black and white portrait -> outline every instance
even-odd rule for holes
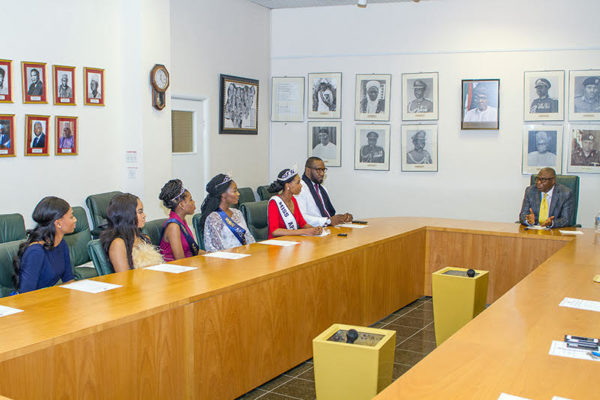
[[[389,121],[389,110],[391,75],[364,75],[356,74],[356,102],[355,119],[369,121]]]
[[[402,90],[403,96],[403,120],[433,120],[438,118],[437,106],[438,90],[438,73],[419,73],[417,74],[403,74],[403,86]]]
[[[75,99],[74,95],[75,91],[74,87],[75,67],[55,65],[53,67],[54,93],[54,104],[59,105],[75,105]]]
[[[341,122],[308,122],[308,157],[315,156],[323,159],[326,166],[331,167],[341,166]]]
[[[570,132],[569,143],[570,147],[567,167],[567,171],[577,173],[581,172],[594,173],[600,173],[600,126],[588,125],[571,126]]]
[[[404,125],[402,128],[402,171],[437,171],[437,125]]]
[[[309,109],[308,118],[340,118],[341,114],[340,110],[341,88],[341,73],[310,73],[308,81],[309,83]]]
[[[574,120],[600,120],[600,70],[589,70],[587,71],[570,71],[569,111],[569,119]]]
[[[220,119],[220,133],[258,134],[258,80],[224,75],[220,75],[221,90]]]
[[[562,164],[562,126],[542,125],[531,125],[525,127],[524,132],[523,155],[523,173],[537,173],[541,168],[548,167],[553,168],[560,172]]]
[[[389,125],[356,125],[355,140],[355,169],[384,170],[389,170],[390,129]]]
[[[43,73],[42,68],[28,67],[26,69],[26,76],[28,91],[27,89],[27,94],[31,96],[41,96],[44,90]]]
[[[8,65],[6,65],[0,64],[0,101],[5,100],[7,95],[9,94],[9,90],[10,82],[9,78]]]
[[[102,82],[100,74],[96,73],[91,73],[87,76],[89,76],[88,97],[91,99],[102,99]]]
[[[104,70],[99,68],[84,67],[84,105],[104,106],[106,98],[106,84],[104,78]]]
[[[58,98],[69,98],[73,97],[72,81],[73,81],[71,72],[66,71],[59,74],[60,78],[60,82],[58,86]]]
[[[564,90],[564,71],[536,71],[534,72],[525,72],[524,77],[524,118],[527,121],[544,120],[564,120],[563,108]]]
[[[22,62],[22,72],[23,94],[23,103],[47,103],[46,84],[45,63]]]

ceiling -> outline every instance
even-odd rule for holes
[[[357,4],[357,0],[248,0],[252,2],[270,9],[283,8],[315,7],[320,6],[327,6],[348,5]],[[368,0],[368,3],[386,3],[420,1],[418,0]]]

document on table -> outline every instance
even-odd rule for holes
[[[81,291],[91,293],[98,293],[111,290],[122,286],[103,282],[88,280],[81,280],[61,286],[61,287]]]
[[[23,310],[0,305],[0,317],[2,317],[14,314],[21,312],[23,312]]]
[[[177,274],[197,269],[197,267],[189,267],[171,264],[160,264],[158,265],[153,266],[149,267],[146,267],[145,269],[164,272]]]
[[[208,253],[203,255],[204,257],[208,257],[226,259],[233,259],[231,260],[244,258],[250,256],[250,254],[233,253],[227,252],[217,251],[219,252]]]
[[[530,400],[530,399],[518,396],[507,394],[502,392],[498,398],[498,400]]]
[[[285,247],[292,246],[299,244],[300,242],[291,241],[275,240],[265,240],[257,243],[268,245],[272,245]]]
[[[335,226],[338,227],[353,228],[360,229],[365,228],[369,225],[364,224],[360,224],[344,223],[346,224],[340,224]]]
[[[565,297],[560,303],[559,306],[580,309],[589,311],[593,311],[600,312],[600,302],[596,301],[578,299]]]
[[[549,351],[549,355],[571,358],[573,358],[600,362],[600,360],[596,360],[592,357],[590,349],[583,349],[573,348],[567,347],[567,343],[563,341],[553,341]]]
[[[564,235],[583,235],[583,231],[567,230],[559,230],[560,233]]]
[[[544,226],[536,225],[526,226],[527,231],[528,230],[543,230],[548,229]]]

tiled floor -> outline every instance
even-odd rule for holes
[[[393,379],[395,380],[423,358],[436,347],[433,320],[433,306],[431,297],[423,297],[372,325],[372,327],[396,330],[396,347]],[[311,400],[316,398],[314,381],[313,364],[311,359],[299,365],[239,398],[245,400],[259,399],[263,400],[282,399],[306,399]]]

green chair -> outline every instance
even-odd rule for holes
[[[88,249],[89,255],[92,260],[97,272],[99,276],[114,273],[114,269],[112,265],[109,260],[108,256],[105,252],[101,245],[100,240],[96,239],[92,240],[88,243]]]
[[[240,208],[240,209],[252,234],[256,241],[266,240],[268,237],[268,223],[267,214],[268,200],[244,203]]]
[[[0,215],[0,243],[10,242],[25,239],[26,235],[26,230],[24,220],[21,214],[15,213],[13,214],[6,214]]]
[[[115,195],[123,193],[119,191],[110,192],[91,195],[86,198],[86,204],[90,213],[92,224],[92,229],[91,233],[93,238],[97,239],[100,233],[106,225],[106,211],[110,201]]]
[[[249,187],[245,187],[243,188],[238,188],[238,191],[240,194],[239,200],[237,205],[235,205],[235,208],[239,208],[243,203],[256,201],[253,190]]]
[[[579,192],[580,180],[579,176],[571,175],[556,175],[556,183],[561,184],[569,188],[573,193],[574,207],[574,211],[572,216],[570,225],[580,227],[582,226],[577,224],[577,216],[578,208]],[[535,185],[537,175],[531,175],[530,182],[531,185]]]
[[[86,213],[82,207],[75,206],[77,207],[73,207],[73,213],[77,220],[76,226],[74,232],[65,236],[64,238],[69,248],[70,257],[74,276],[77,280],[90,278],[98,275],[92,264],[88,251],[88,243],[92,240]]]
[[[155,246],[160,246],[162,228],[167,218],[159,219],[150,221],[145,223],[144,227],[142,228],[142,232],[149,236],[152,244]]]
[[[269,185],[265,185],[267,186],[260,186],[257,188],[257,192],[261,201],[268,200],[277,193],[270,193],[268,190]]]
[[[203,235],[203,231],[201,230],[199,225],[202,214],[198,213],[194,215],[192,219],[192,223],[194,230],[196,234],[196,239],[200,248],[201,249],[205,251],[204,239]]]
[[[17,254],[19,246],[24,240],[17,240],[9,242],[0,243],[0,297],[8,296],[8,295],[15,290],[13,279],[14,272],[13,259]]]

